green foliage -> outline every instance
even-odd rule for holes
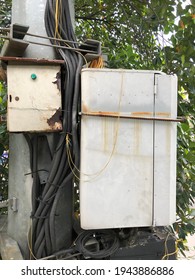
[[[11,6],[12,0],[0,0],[0,27],[3,28],[9,26],[11,19]],[[3,44],[3,40],[1,38],[0,41],[0,50],[2,45]],[[1,35],[1,30],[0,33]]]
[[[7,102],[6,85],[1,80],[0,82],[0,199],[7,199],[8,191],[8,160],[7,156],[8,148],[8,135],[7,131],[6,122],[1,120],[4,120],[6,113]],[[10,0],[1,0],[0,3],[0,25],[2,29],[2,27],[6,27],[10,24],[11,16],[11,5],[12,1]],[[0,41],[0,50],[3,44],[3,40],[1,38]],[[0,211],[2,211],[1,208]]]
[[[12,0],[0,0],[0,25],[1,27],[5,27],[9,25],[10,24],[11,16],[11,8]]]
[[[6,126],[6,122],[0,122],[0,198],[3,199],[7,199],[8,181],[8,160],[7,156],[8,146],[8,135]],[[6,113],[7,100],[6,91],[5,85],[1,82],[0,83],[0,116],[1,120],[3,119]]]
[[[77,22],[76,27],[77,36],[82,40],[89,38],[100,40],[104,49],[108,54],[109,67],[114,68],[145,69],[154,69],[163,71],[169,74],[176,74],[178,77],[178,116],[186,116],[187,122],[178,125],[178,153],[177,176],[177,212],[178,220],[174,225],[174,229],[179,238],[185,239],[187,234],[191,234],[195,233],[195,216],[192,207],[195,196],[195,139],[194,135],[195,115],[195,38],[195,4],[194,0],[186,6],[185,1],[160,0],[140,1],[134,0],[130,1],[126,0],[116,1],[106,0],[102,1],[80,0],[76,0],[75,3],[76,18]],[[184,250],[184,242],[179,246]]]

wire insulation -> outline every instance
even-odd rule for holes
[[[72,145],[70,152],[76,168],[79,168],[80,156],[78,134],[78,105],[80,98],[80,75],[82,67],[85,62],[82,55],[79,51],[79,46],[76,39],[72,25],[71,20],[68,0],[63,1],[59,0],[47,0],[45,10],[45,25],[48,37],[51,38],[51,43],[60,59],[64,60],[64,69],[62,72],[62,88],[61,92],[62,96],[62,133],[58,135],[58,141],[52,159],[51,167],[48,174],[48,178],[45,184],[40,185],[39,176],[37,170],[37,145],[36,137],[31,140],[32,144],[29,143],[29,147],[33,147],[33,160],[32,166],[33,182],[32,205],[32,225],[29,232],[29,253],[32,259],[36,259],[45,258],[53,254],[58,251],[57,245],[58,235],[55,224],[56,215],[56,211],[61,195],[63,189],[73,184],[73,174],[68,162],[65,138],[67,134],[70,135]],[[69,247],[69,244],[64,244],[64,248]],[[64,213],[71,217],[72,213]]]

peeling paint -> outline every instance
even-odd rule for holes
[[[59,108],[50,119],[47,119],[47,122],[50,127],[54,130],[61,130],[62,128],[61,117],[61,109]]]
[[[61,74],[59,71],[56,75],[56,80],[53,82],[52,83],[57,85],[57,89],[61,92]]]

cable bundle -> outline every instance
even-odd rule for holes
[[[77,118],[78,114],[78,106],[80,98],[80,74],[83,63],[83,55],[73,49],[78,47],[77,43],[65,44],[71,49],[56,48],[57,53],[64,61],[64,65],[65,73],[62,79],[62,123],[63,129],[60,135],[58,144],[54,153],[50,170],[48,175],[48,179],[38,197],[37,196],[37,188],[40,188],[38,175],[34,176],[32,200],[32,224],[29,239],[29,245],[31,256],[36,259],[42,258],[56,252],[56,238],[57,238],[55,230],[55,212],[58,202],[63,190],[73,180],[73,174],[69,165],[66,147],[66,135],[69,135],[69,140],[71,144],[71,156],[74,161],[74,166],[79,168],[79,151],[78,128],[78,122]],[[46,4],[45,15],[45,25],[48,36],[53,38],[51,41],[52,44],[56,44],[63,47],[65,43],[60,40],[54,40],[57,38],[76,42],[76,40],[71,21],[69,6],[69,0],[48,0]],[[35,160],[34,169],[35,171],[37,167]],[[34,144],[36,148],[36,142]]]
[[[106,258],[115,253],[119,248],[119,240],[116,234],[113,230],[98,230],[94,231],[85,231],[81,232],[76,241],[76,247],[79,252],[83,254],[83,256],[88,258],[89,257],[93,259],[101,259]],[[90,248],[89,244],[95,242],[93,243],[98,244],[97,249],[95,250],[90,249]]]

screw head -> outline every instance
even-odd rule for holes
[[[37,76],[35,73],[32,73],[31,75],[31,79],[34,80],[36,80]]]

